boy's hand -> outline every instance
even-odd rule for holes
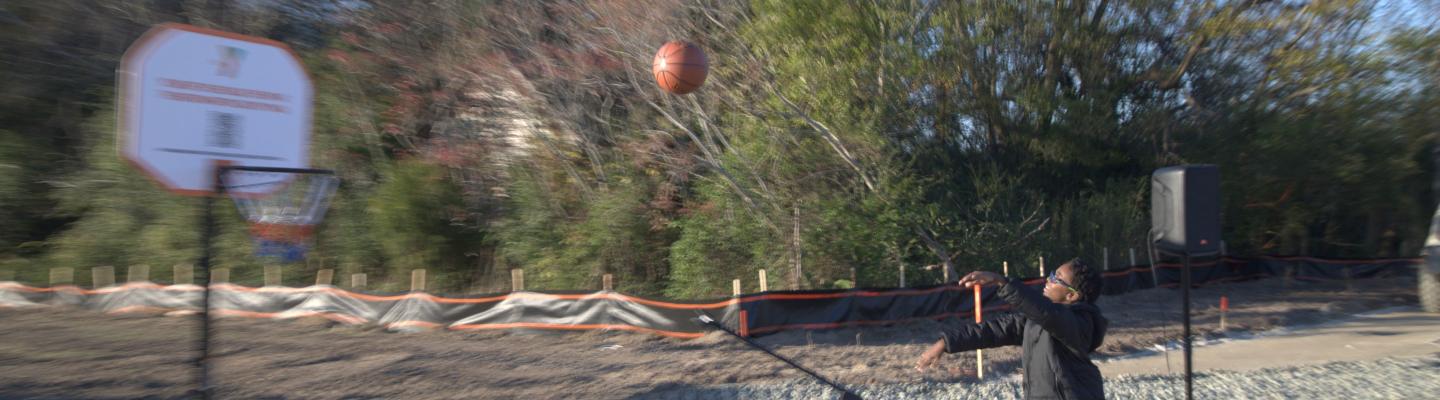
[[[998,285],[1005,283],[1006,281],[1004,277],[996,273],[987,271],[977,271],[968,274],[957,283],[962,287],[969,288],[977,285],[981,286]]]
[[[921,372],[925,372],[937,363],[938,359],[943,355],[945,347],[944,341],[938,341],[924,352],[917,362],[915,366],[916,371]]]

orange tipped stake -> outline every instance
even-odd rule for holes
[[[976,323],[978,324],[982,322],[981,285],[973,285],[974,301],[974,314]],[[977,378],[983,380],[984,375],[983,372],[983,350],[977,350]]]
[[[1221,313],[1220,320],[1220,330],[1225,332],[1227,324],[1227,315],[1229,307],[1228,297],[1222,296],[1220,299],[1220,309]]]

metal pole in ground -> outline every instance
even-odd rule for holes
[[[1191,283],[1190,256],[1188,253],[1183,256],[1183,262],[1181,274],[1182,296],[1182,307],[1184,316],[1183,321],[1183,334],[1185,382],[1186,400],[1193,399],[1192,351],[1190,306],[1190,287]]]
[[[203,197],[203,215],[201,240],[202,250],[199,262],[199,279],[203,287],[201,294],[201,303],[199,308],[200,328],[199,356],[196,361],[198,372],[198,391],[201,398],[209,400],[213,395],[209,372],[211,331],[209,313],[211,301],[212,244],[215,231],[215,219],[213,205],[215,197],[224,195],[225,187],[222,179],[225,173],[226,167],[219,165],[215,165],[213,175],[213,195]]]
[[[980,285],[973,286],[974,300],[974,316],[976,324],[982,324],[982,289]],[[983,381],[984,377],[983,350],[976,349],[977,370],[977,378]]]

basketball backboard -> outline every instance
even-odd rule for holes
[[[276,41],[180,24],[162,24],[148,31],[126,51],[119,69],[119,146],[122,156],[170,191],[187,195],[207,195],[214,192],[215,165],[297,168],[307,168],[313,88],[301,62],[287,46]],[[230,182],[243,192],[247,182]],[[259,175],[247,177],[258,180],[275,179]]]

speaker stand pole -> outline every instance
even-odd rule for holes
[[[1183,320],[1183,339],[1186,400],[1193,400],[1192,352],[1191,325],[1190,302],[1191,279],[1190,256],[1189,252],[1185,252],[1183,256],[1181,275]]]

